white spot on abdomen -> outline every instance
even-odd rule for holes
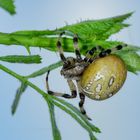
[[[111,77],[109,82],[108,85],[111,86],[114,82],[114,77]]]
[[[96,89],[95,88],[96,92],[100,92],[102,88],[102,85],[101,84],[97,84]]]
[[[102,78],[103,78],[105,77],[98,72],[95,77],[94,81],[97,81],[101,79]]]
[[[95,96],[96,99],[100,99],[100,96],[98,95]]]

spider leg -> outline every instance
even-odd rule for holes
[[[60,38],[61,40],[62,35],[67,34],[67,33],[68,32],[64,31],[60,33],[59,38],[57,42],[57,46],[60,56],[61,60],[65,63],[66,59],[64,55],[61,43]],[[78,36],[75,34],[73,38],[73,43],[75,51],[76,56],[78,60],[81,60],[82,58],[80,52],[80,50],[78,46]]]
[[[92,49],[87,52],[85,57],[84,60],[86,62],[90,62],[92,56],[93,56],[97,49],[98,48],[94,47]]]
[[[80,84],[78,80],[77,82],[78,89],[79,91],[79,95],[80,99],[79,106],[81,113],[89,120],[93,120],[89,117],[88,116],[86,113],[86,112],[84,108],[85,96],[82,91],[80,87]]]
[[[127,45],[122,46],[124,45],[117,45],[116,47],[109,49],[105,49],[107,50],[102,51],[99,53],[99,57],[103,57],[115,52],[122,49],[122,48],[126,46]]]
[[[82,59],[80,52],[80,50],[78,46],[78,36],[75,34],[73,38],[73,42],[76,56],[77,59],[80,60]]]
[[[55,91],[50,90],[48,80],[49,72],[50,72],[49,70],[46,76],[46,86],[48,94],[61,97],[68,98],[66,99],[75,98],[77,96],[76,87],[73,82],[72,80],[67,80],[69,87],[71,91],[71,95],[63,93],[57,92],[53,92]]]
[[[117,51],[123,49],[121,48],[128,46],[126,45],[117,45],[116,47],[109,49],[102,50],[97,56],[92,56],[92,57],[89,62],[89,59],[88,62],[92,63],[95,59],[100,57],[104,57],[112,53],[115,53]]]
[[[105,49],[100,46],[96,46],[98,47],[94,47],[88,51],[87,51],[86,55],[84,59],[85,62],[91,62],[93,57],[95,56],[98,51],[100,51],[100,52],[104,50]]]
[[[56,45],[58,49],[61,60],[65,63],[66,61],[66,59],[64,55],[63,50],[61,43],[60,39],[61,41],[61,36],[65,33],[63,32],[61,33],[60,34],[58,40],[56,44]]]

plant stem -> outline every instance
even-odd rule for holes
[[[52,100],[47,100],[45,99],[48,105],[50,114],[50,118],[52,126],[52,129],[54,140],[61,140],[61,135],[56,123],[55,116],[54,104],[50,101]]]
[[[36,71],[31,74],[27,75],[26,78],[33,78],[41,75],[47,72],[48,71],[50,71],[59,67],[62,66],[62,62],[60,61],[58,62],[57,62],[46,67],[40,69]]]
[[[57,102],[53,101],[53,103],[64,111],[70,115],[71,115],[71,117],[75,119],[80,125],[88,131],[90,136],[91,136],[93,140],[97,140],[95,136],[93,135],[92,130],[89,126],[82,122],[80,118],[74,113],[73,113],[68,109],[64,106]]]
[[[101,132],[100,129],[95,126],[88,121],[86,117],[82,115],[80,111],[74,106],[64,100],[61,99],[56,97],[57,96],[52,96],[52,97],[55,101],[63,103],[63,105],[67,106],[68,107],[72,110],[73,110],[74,113],[78,114],[79,117],[89,126],[90,126],[93,131],[99,133]]]
[[[57,102],[53,101],[53,96],[51,96],[47,94],[42,90],[35,85],[29,81],[28,80],[27,78],[18,74],[7,68],[1,64],[0,65],[0,69],[11,75],[22,82],[23,83],[24,83],[31,87],[35,90],[37,91],[37,93],[41,94],[47,102],[51,102],[50,101],[52,102],[60,108],[69,114],[79,123],[88,131],[91,137],[91,138],[95,138],[93,139],[96,140],[95,136],[92,133],[93,129],[92,128],[89,124],[85,123],[84,119],[78,117],[76,117],[78,116],[74,114],[77,112],[73,113],[72,110],[73,112],[72,108],[70,108],[66,103],[65,105],[62,101],[61,103],[61,100],[57,100]],[[82,119],[82,121],[80,120]],[[56,100],[56,97],[55,98]],[[62,104],[64,105],[61,105]]]
[[[0,65],[0,69],[11,75],[17,79],[23,82],[26,82],[26,78],[25,80],[24,77],[20,75],[9,69],[1,64]]]
[[[26,77],[25,79],[25,77],[20,75],[9,69],[1,64],[0,65],[0,69],[11,75],[23,83],[25,83],[34,89],[40,94],[43,96],[44,96],[48,97],[46,96],[47,94],[35,85],[29,81],[28,81]]]

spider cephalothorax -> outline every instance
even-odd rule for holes
[[[80,60],[80,61],[72,57],[67,57],[65,62],[64,62],[63,66],[61,70],[61,75],[62,75],[67,79],[76,80],[80,80],[81,75],[85,69],[86,66],[87,68],[88,64],[88,62],[87,64],[84,60]]]
[[[124,47],[121,45],[119,45],[111,49],[107,49],[105,50],[101,47],[94,47],[90,50],[87,53],[84,59],[82,59],[78,45],[78,37],[76,34],[73,39],[76,58],[70,57],[65,57],[63,53],[63,48],[62,50],[60,39],[58,40],[57,45],[58,50],[60,55],[60,57],[63,63],[63,66],[60,73],[66,78],[71,91],[71,95],[63,93],[56,92],[50,91],[48,83],[48,79],[49,71],[46,78],[46,82],[48,93],[52,95],[59,96],[66,98],[75,98],[77,95],[77,90],[75,85],[72,80],[76,80],[77,85],[80,98],[79,106],[82,114],[83,114],[89,119],[90,119],[86,114],[86,112],[83,106],[85,99],[85,95],[92,99],[97,100],[103,100],[108,98],[114,95],[122,86],[126,78],[127,72],[127,70],[124,63],[122,59],[115,55],[111,53],[121,49]],[[99,53],[96,52],[98,51]]]

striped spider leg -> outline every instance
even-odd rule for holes
[[[104,57],[110,54],[122,49],[127,46],[126,44],[124,45],[117,45],[116,47],[109,49],[105,49],[100,46],[96,47],[94,47],[90,50],[88,51],[84,59],[85,63],[86,62],[92,63],[95,59],[102,57]],[[99,53],[97,55],[94,53],[98,52],[96,51],[99,50]]]
[[[83,60],[82,59],[80,52],[80,50],[78,46],[78,35],[75,34],[73,38],[73,44],[75,52],[76,58],[71,57],[67,57],[67,59],[64,55],[61,43],[61,36],[66,32],[63,32],[61,33],[56,45],[57,46],[60,58],[62,60],[63,64],[62,70],[61,71],[61,75],[63,75],[67,80],[68,85],[70,89],[71,93],[70,95],[65,93],[55,92],[51,90],[50,89],[48,82],[49,70],[46,77],[46,86],[48,94],[56,96],[63,97],[68,99],[75,98],[77,95],[77,90],[75,85],[73,81],[74,80],[78,81],[77,82],[77,88],[78,86],[80,100],[79,104],[80,110],[83,115],[87,117],[87,119],[91,120],[86,114],[86,112],[83,106],[85,101],[85,96],[80,88],[79,84],[79,80],[80,76],[87,65],[89,63],[87,63]]]

